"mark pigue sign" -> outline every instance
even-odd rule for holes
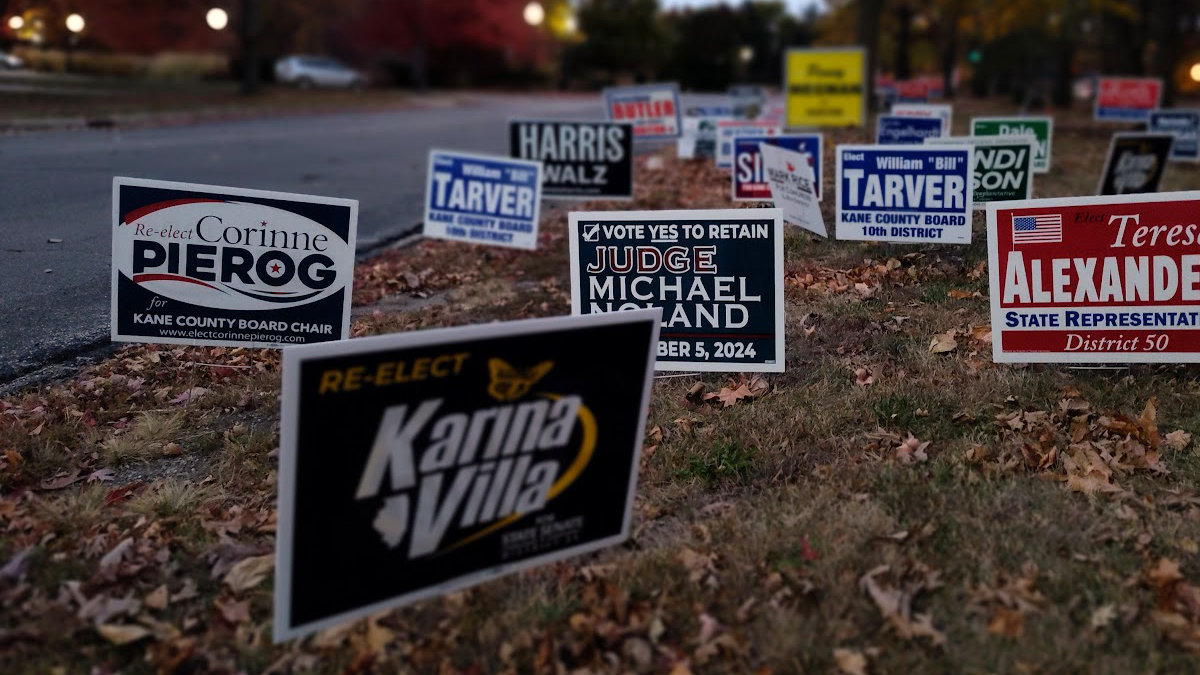
[[[442,150],[431,150],[429,158],[424,234],[432,238],[526,249],[536,249],[542,173],[540,162]]]
[[[1019,117],[975,117],[971,119],[971,135],[981,137],[1014,135],[1018,136],[1033,135],[1037,142],[1033,163],[1034,173],[1047,173],[1050,167],[1053,126],[1053,116],[1021,116]]]
[[[267,347],[338,340],[348,338],[357,215],[357,201],[273,192],[118,177],[113,182],[111,336],[114,341],[224,346]]]
[[[542,194],[549,198],[626,199],[632,198],[632,126],[627,123],[559,121],[518,121],[510,121],[510,154],[516,158],[541,162],[543,174]]]
[[[1158,78],[1132,77],[1103,77],[1098,79],[1094,108],[1094,119],[1099,120],[1134,122],[1144,122],[1151,111],[1158,108],[1162,96],[1163,82]]]
[[[657,353],[657,369],[685,371],[784,371],[783,258],[782,216],[779,208],[714,210],[598,212],[569,213],[572,311],[578,315],[661,306],[663,313]]]
[[[986,202],[1020,199],[1029,199],[1032,195],[1032,160],[1036,143],[1034,136],[959,136],[930,139],[925,142],[947,145],[964,144],[973,146],[972,197],[975,209],[983,209]]]
[[[820,199],[821,164],[822,152],[822,136],[818,133],[812,134],[790,134],[774,136],[736,136],[734,140],[734,156],[732,176],[732,192],[734,201],[757,201],[770,200],[772,196],[760,145],[765,144],[807,154],[809,158],[808,165],[812,168],[816,198]]]
[[[1048,199],[988,204],[987,211],[991,310],[994,360],[1006,362],[1200,362],[1200,227],[1195,220],[1200,208],[1200,191],[1142,195]]]
[[[868,145],[854,146],[837,146],[837,189],[836,234],[837,239],[905,242],[970,243],[973,204],[971,187],[972,147],[963,145],[887,146]]]
[[[633,132],[636,139],[649,140],[678,138],[681,133],[678,86],[674,83],[662,83],[635,86],[606,88],[603,93],[608,119],[615,122],[627,122],[633,124]]]
[[[276,641],[294,638],[345,621],[448,592],[512,572],[619,543],[629,536],[636,477],[648,405],[660,311],[656,309],[581,317],[564,317],[382,336],[284,350],[274,633]]]

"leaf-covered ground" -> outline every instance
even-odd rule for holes
[[[69,379],[0,398],[0,670],[7,672],[410,672],[927,673],[1191,672],[1200,652],[1200,459],[1190,435],[1200,428],[1200,370],[1179,366],[1086,369],[992,364],[982,218],[971,246],[902,246],[826,241],[791,228],[786,236],[787,372],[775,376],[687,376],[655,381],[631,541],[612,550],[523,573],[284,645],[270,644],[279,368],[274,351],[133,346]],[[361,263],[357,272],[355,336],[569,312],[564,210],[548,208],[536,254],[428,241]],[[728,176],[704,163],[680,163],[667,152],[638,158],[636,208],[728,207]],[[1052,173],[1036,179],[1039,197],[1092,192],[1111,128],[1094,126],[1082,112],[1058,115]],[[1196,186],[1197,168],[1172,163],[1165,179],[1172,190]],[[955,126],[964,130],[970,113],[1009,113],[1001,104],[959,103]],[[827,133],[827,168],[836,143],[868,141],[860,130]],[[825,218],[832,221],[832,168],[827,171]]]

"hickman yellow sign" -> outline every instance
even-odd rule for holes
[[[837,48],[791,49],[785,55],[786,127],[835,126],[862,126],[865,121],[865,52],[861,47]]]

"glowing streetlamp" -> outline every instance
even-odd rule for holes
[[[7,24],[10,29],[14,31],[21,30],[24,26],[25,23],[23,17],[18,15],[14,15],[8,20]]]
[[[74,34],[78,34],[82,32],[86,25],[84,18],[79,13],[71,13],[66,19],[65,24],[67,29]]]
[[[211,8],[206,14],[206,24],[212,29],[218,31],[222,30],[227,27],[229,18],[227,13],[224,9],[218,8]]]
[[[1200,63],[1196,63],[1191,66],[1189,73],[1191,79],[1195,82],[1200,82]]]
[[[545,18],[545,10],[539,2],[534,1],[527,4],[524,9],[523,16],[526,23],[531,26],[536,26],[541,25]]]
[[[577,32],[578,28],[578,23],[575,15],[573,14],[567,16],[564,22],[564,28],[567,34],[573,34]]]

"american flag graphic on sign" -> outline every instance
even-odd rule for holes
[[[1014,216],[1012,220],[1013,244],[1036,243],[1062,243],[1062,214],[1045,214],[1032,216]]]

